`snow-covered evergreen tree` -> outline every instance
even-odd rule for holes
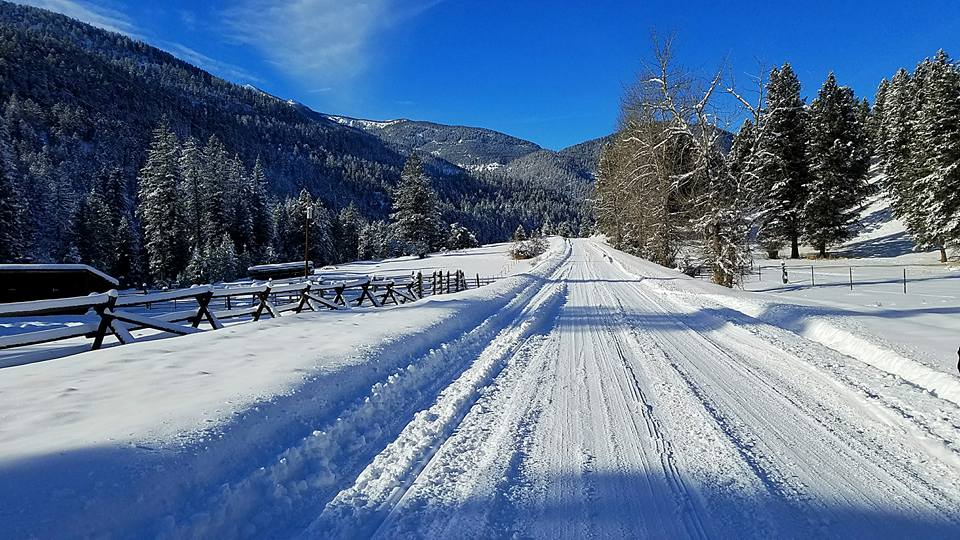
[[[203,233],[204,239],[208,245],[219,243],[222,234],[229,231],[234,217],[234,208],[233,201],[228,198],[230,193],[230,178],[228,166],[229,157],[226,148],[219,137],[212,135],[208,140],[203,150],[201,158],[201,183],[204,214],[203,221]]]
[[[360,260],[381,259],[390,257],[395,255],[394,249],[396,243],[392,236],[391,227],[385,221],[377,220],[365,225],[360,232],[358,240],[358,256]]]
[[[545,217],[543,222],[538,232],[540,236],[550,236],[555,234],[555,227],[549,215]]]
[[[757,177],[759,182],[754,191],[765,196],[760,217],[762,242],[790,243],[791,248],[791,258],[799,258],[799,241],[802,231],[803,208],[807,197],[805,189],[809,174],[806,150],[806,111],[800,93],[800,83],[790,64],[784,64],[782,68],[772,70],[767,87],[767,101],[761,127],[763,134],[759,140]]]
[[[117,249],[116,244],[118,236],[111,210],[103,198],[94,188],[85,198],[79,209],[77,219],[77,246],[81,260],[86,263],[106,272],[113,272],[117,259]]]
[[[883,143],[886,138],[886,133],[884,127],[884,119],[886,107],[886,101],[889,90],[890,84],[887,79],[883,79],[880,83],[876,92],[873,106],[871,110],[870,119],[867,127],[870,134],[871,150],[873,155],[883,162]]]
[[[522,224],[518,224],[518,225],[513,234],[511,240],[515,242],[522,241],[527,239],[527,234]]]
[[[342,261],[349,261],[357,259],[360,240],[360,234],[365,225],[365,221],[359,212],[356,206],[351,202],[347,207],[342,209],[337,217],[337,224],[338,234],[336,235],[338,259]]]
[[[52,175],[46,178],[47,183],[45,189],[45,205],[48,210],[48,221],[46,225],[46,230],[50,243],[49,257],[52,262],[76,263],[81,261],[76,243],[76,217],[79,206],[79,200],[68,170],[68,163],[64,162],[57,167]]]
[[[917,86],[922,86],[924,92],[918,92],[919,105],[915,116],[913,161],[914,165],[914,178],[912,188],[913,198],[906,215],[907,226],[920,244],[941,249],[941,261],[946,261],[945,245],[948,241],[960,239],[960,72],[944,51],[940,49],[934,59],[922,65],[927,69],[917,73]]]
[[[250,204],[253,194],[246,170],[238,154],[228,161],[226,166],[228,173],[227,188],[225,193],[226,205],[231,208],[231,220],[228,231],[238,253],[245,253],[254,242],[254,224]]]
[[[808,138],[807,150],[810,167],[809,181],[805,187],[807,197],[803,209],[803,231],[805,241],[816,248],[821,256],[825,256],[827,247],[852,237],[855,232],[853,228],[869,190],[866,179],[869,166],[869,143],[860,104],[849,87],[838,86],[834,73],[830,73],[810,107],[807,132]]]
[[[146,163],[139,173],[139,191],[140,205],[138,210],[144,232],[144,239],[150,275],[155,283],[167,285],[175,282],[185,265],[186,246],[179,213],[178,164],[178,141],[165,119],[154,131],[153,138],[148,151]]]
[[[205,194],[203,186],[203,171],[201,159],[201,150],[197,140],[191,137],[183,145],[179,162],[180,188],[183,197],[182,202],[184,225],[191,250],[202,252],[206,245],[205,226]]]
[[[0,263],[17,261],[24,256],[24,224],[22,218],[26,202],[19,188],[19,182],[16,172],[16,166],[13,156],[5,123],[0,118]]]
[[[249,211],[253,228],[251,249],[255,262],[261,262],[266,260],[268,248],[271,244],[273,239],[273,225],[267,191],[267,181],[261,160],[258,157],[248,178],[249,206]]]
[[[276,256],[283,262],[304,260],[305,233],[307,222],[307,208],[313,206],[313,217],[310,221],[309,242],[310,246],[309,259],[319,266],[334,262],[336,257],[335,248],[331,235],[331,221],[329,211],[318,201],[314,199],[304,188],[296,199],[289,199],[279,204],[275,212],[274,226],[276,231],[275,248]]]
[[[913,136],[914,113],[913,106],[913,82],[906,70],[900,69],[892,78],[884,98],[883,112],[881,130],[882,138],[879,142],[879,147],[883,171],[885,175],[883,184],[890,200],[894,214],[900,218],[906,215],[914,198],[912,191],[913,165],[911,140]]]
[[[139,255],[140,248],[136,229],[129,216],[125,215],[120,218],[116,231],[116,240],[114,244],[116,251],[114,258],[115,264],[111,274],[120,281],[121,286],[134,286],[142,283],[142,267]]]
[[[419,156],[413,154],[408,158],[401,176],[401,182],[395,190],[391,218],[396,237],[404,243],[404,253],[422,258],[443,244],[443,226],[436,193],[431,186]]]
[[[464,226],[457,223],[452,223],[450,229],[446,245],[448,249],[452,250],[467,249],[477,247],[478,243],[473,233]]]
[[[234,242],[227,233],[224,233],[216,243],[212,244],[205,257],[205,263],[207,270],[207,281],[215,283],[229,281],[236,279],[240,271],[237,254],[234,247]]]

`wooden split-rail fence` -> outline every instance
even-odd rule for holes
[[[116,290],[79,297],[0,304],[0,318],[48,317],[74,313],[82,316],[83,322],[73,322],[68,325],[0,337],[0,350],[82,337],[93,340],[92,349],[101,349],[106,338],[112,334],[122,345],[136,341],[132,331],[148,329],[178,335],[194,334],[205,330],[204,325],[213,330],[223,328],[224,321],[244,319],[256,322],[265,316],[277,318],[292,312],[350,309],[354,307],[397,305],[413,302],[428,296],[452,293],[489,284],[499,278],[468,277],[461,271],[435,271],[429,274],[418,273],[412,276],[399,278],[368,277],[333,280],[317,277],[295,282],[258,284],[234,287],[195,286],[183,289],[131,294],[121,294]]]

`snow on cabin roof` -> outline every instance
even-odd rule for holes
[[[119,280],[95,268],[85,264],[0,264],[0,272],[4,271],[23,272],[31,271],[36,272],[51,272],[74,271],[87,271],[111,283],[115,286],[119,286]]]
[[[249,267],[247,271],[268,271],[277,270],[298,269],[302,269],[304,266],[304,261],[295,262],[279,263],[258,265]],[[314,262],[310,262],[311,267]]]

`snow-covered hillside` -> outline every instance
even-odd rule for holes
[[[960,527],[960,378],[951,373],[908,371],[793,332],[790,318],[766,317],[764,296],[726,290],[618,252],[594,240],[556,241],[547,257],[533,263],[517,263],[511,276],[487,287],[382,310],[306,314],[174,339],[142,343],[0,370],[0,516],[10,537],[101,536],[178,538],[379,537],[954,537]],[[488,247],[488,252],[454,253],[430,262],[437,267],[486,260],[490,268],[503,263],[503,253]],[[408,258],[378,265],[379,269],[419,263]]]

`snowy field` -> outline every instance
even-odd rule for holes
[[[505,276],[514,273],[519,269],[523,269],[524,262],[511,259],[508,254],[511,243],[501,243],[468,250],[461,250],[432,255],[424,260],[413,257],[403,257],[378,261],[362,261],[346,264],[325,267],[319,270],[320,273],[327,272],[347,273],[363,275],[408,275],[419,271],[426,274],[435,271],[450,271],[463,270],[468,278],[478,274],[482,277]]]
[[[103,536],[175,538],[432,538],[817,537],[850,538],[902,537],[955,538],[960,534],[960,378],[907,353],[829,324],[798,325],[794,314],[820,303],[775,292],[729,291],[619,252],[595,240],[554,240],[547,258],[514,266],[513,275],[486,287],[380,310],[304,314],[179,338],[146,342],[0,370],[0,519],[10,537]]]
[[[756,264],[764,267],[761,273],[747,276],[744,288],[757,293],[764,306],[766,319],[812,337],[841,341],[848,335],[859,336],[879,349],[872,354],[887,357],[888,362],[904,362],[900,356],[916,361],[927,367],[955,375],[958,371],[958,350],[960,346],[960,261],[954,252],[948,264],[939,264],[939,252],[917,252],[902,223],[893,216],[883,195],[875,195],[861,215],[862,232],[838,250],[837,258],[826,260],[757,260]],[[780,265],[783,261],[788,267],[788,284],[782,283]]]

